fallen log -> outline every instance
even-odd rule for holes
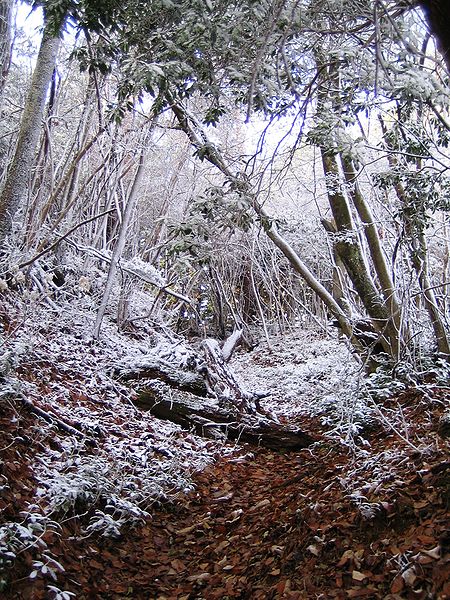
[[[206,396],[208,392],[207,384],[202,374],[191,370],[187,370],[155,354],[149,354],[141,357],[121,362],[114,370],[114,374],[124,381],[136,381],[154,379],[164,382],[177,389],[189,392],[197,396]]]
[[[304,431],[286,426],[267,416],[258,413],[244,414],[219,405],[217,399],[196,397],[188,394],[177,393],[167,394],[154,387],[144,387],[137,390],[137,396],[134,402],[137,407],[143,410],[147,410],[156,417],[176,423],[204,437],[221,438],[259,445],[277,450],[298,450],[309,446],[316,440]]]
[[[264,397],[264,393],[253,393],[242,389],[226,362],[225,356],[230,356],[240,336],[240,331],[227,346],[225,355],[216,340],[207,339],[202,342],[200,353],[192,348],[173,346],[173,352],[166,348],[164,356],[159,355],[157,350],[148,354],[123,360],[114,368],[114,374],[124,381],[136,381],[154,379],[168,384],[173,388],[203,397],[209,395],[218,399],[221,404],[239,407],[240,412],[255,412],[258,399]]]
[[[296,450],[307,447],[316,440],[304,431],[283,425],[262,409],[259,402],[267,393],[248,391],[242,388],[226,362],[241,335],[236,332],[226,345],[225,353],[216,340],[206,338],[201,345],[203,356],[192,348],[181,344],[170,347],[155,348],[152,353],[123,360],[114,369],[116,376],[131,383],[137,395],[134,402],[138,408],[150,411],[155,417],[171,421],[202,436],[246,442],[279,450]]]

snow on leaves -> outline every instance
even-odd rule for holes
[[[321,434],[320,442],[302,451],[288,454],[209,443],[175,426],[142,415],[131,403],[131,392],[112,379],[106,367],[119,358],[147,356],[158,341],[153,335],[147,349],[141,340],[128,340],[109,327],[102,345],[90,346],[73,316],[48,314],[29,324],[21,334],[19,345],[28,341],[27,352],[21,354],[17,371],[6,373],[12,390],[21,388],[35,405],[77,430],[81,435],[71,434],[27,411],[25,406],[6,396],[0,407],[2,446],[0,549],[4,572],[2,595],[67,600],[72,594],[114,599],[123,597],[167,599],[282,598],[424,598],[449,596],[448,475],[448,442],[433,429],[445,407],[447,389],[429,384],[425,391],[404,389],[391,400],[382,396],[377,404],[388,422],[380,420],[343,346],[298,330],[294,339],[274,340],[271,350],[262,346],[247,355],[235,355],[232,366],[247,387],[269,389],[272,396],[263,402],[282,419],[299,422],[310,431]]]

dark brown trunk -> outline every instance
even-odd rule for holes
[[[447,0],[419,0],[419,4],[424,11],[430,31],[436,39],[437,45],[446,63],[447,69],[450,74],[450,2]]]

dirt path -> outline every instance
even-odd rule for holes
[[[387,488],[382,502],[356,500],[347,495],[341,483],[353,461],[350,453],[322,445],[318,450],[285,455],[263,450],[243,450],[236,458],[224,459],[197,476],[197,490],[168,510],[156,511],[148,524],[114,541],[88,540],[81,545],[67,544],[65,551],[66,581],[77,580],[79,598],[185,600],[244,599],[383,598],[395,600],[414,598],[450,599],[450,560],[444,534],[449,523],[445,495],[448,503],[448,462],[436,454],[432,466],[417,455],[399,468],[396,474],[404,489]],[[417,470],[423,471],[418,479]]]
[[[303,600],[369,598],[392,600],[450,600],[450,473],[449,440],[438,436],[435,427],[448,403],[448,386],[405,391],[380,403],[385,418],[347,439],[329,431],[335,426],[297,408],[293,400],[303,393],[303,403],[313,402],[322,387],[340,389],[337,398],[348,398],[337,369],[330,380],[330,363],[322,359],[313,362],[281,345],[276,358],[281,366],[277,371],[263,350],[254,352],[250,362],[235,363],[243,379],[250,372],[255,379],[250,388],[260,389],[262,381],[272,386],[279,416],[317,436],[320,441],[308,450],[283,454],[246,446],[232,452],[208,450],[206,442],[181,430],[175,431],[131,408],[127,395],[100,383],[80,388],[79,382],[97,377],[97,356],[69,371],[58,371],[62,363],[31,360],[21,374],[34,391],[30,398],[37,406],[97,435],[94,445],[79,447],[67,432],[40,420],[21,403],[8,400],[0,404],[0,516],[17,536],[39,518],[47,525],[33,539],[21,538],[13,561],[10,551],[14,540],[2,539],[0,521],[0,571],[0,595],[8,600],[71,600],[71,596],[49,592],[51,585],[73,593],[78,600],[149,600],[282,599]],[[115,510],[106,504],[124,489],[122,503],[147,482],[146,498],[156,498],[160,472],[176,494],[183,470],[201,469],[194,477],[195,490],[187,495],[179,494],[176,502],[150,508],[151,518],[133,529],[123,527],[119,538],[86,532],[97,509],[106,518]],[[69,508],[44,517],[39,511],[37,490],[47,484],[49,472],[53,478],[45,499],[64,482],[63,501],[75,498]],[[37,562],[55,559],[65,568],[53,579],[47,568],[33,577]],[[105,488],[100,469],[107,467],[107,474],[120,473],[117,484]],[[86,472],[93,491],[88,504],[82,502]],[[347,407],[347,417],[358,413],[357,403]],[[141,455],[149,461],[150,469],[139,469]],[[221,457],[201,471],[211,457]]]
[[[297,567],[315,556],[305,547],[314,541],[312,533],[318,526],[309,498],[317,494],[311,487],[310,477],[329,483],[335,472],[323,472],[322,462],[309,454],[306,476],[301,475],[304,454],[282,455],[263,450],[241,454],[233,459],[223,460],[197,477],[197,490],[169,511],[156,512],[150,524],[123,539],[86,553],[83,559],[90,572],[85,584],[85,598],[123,597],[168,599],[261,598],[302,598],[309,584],[304,578],[303,568],[296,574]],[[79,580],[79,567],[74,565],[74,574]]]

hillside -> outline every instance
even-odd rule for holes
[[[138,357],[152,348],[159,351],[189,342],[155,324],[141,323],[125,335],[107,321],[99,343],[89,338],[96,315],[87,295],[66,303],[30,302],[24,290],[4,293],[1,317],[3,338],[1,400],[0,548],[2,597],[10,599],[75,598],[197,599],[232,598],[264,599],[363,598],[450,598],[449,469],[448,430],[442,417],[448,404],[449,387],[444,367],[421,377],[410,372],[408,385],[379,375],[364,379],[346,346],[329,335],[299,328],[259,343],[251,350],[238,350],[230,367],[244,387],[271,392],[262,405],[282,422],[300,426],[318,441],[298,452],[278,452],[254,446],[200,437],[134,407],[134,390],[113,376],[114,366],[125,357]]]

